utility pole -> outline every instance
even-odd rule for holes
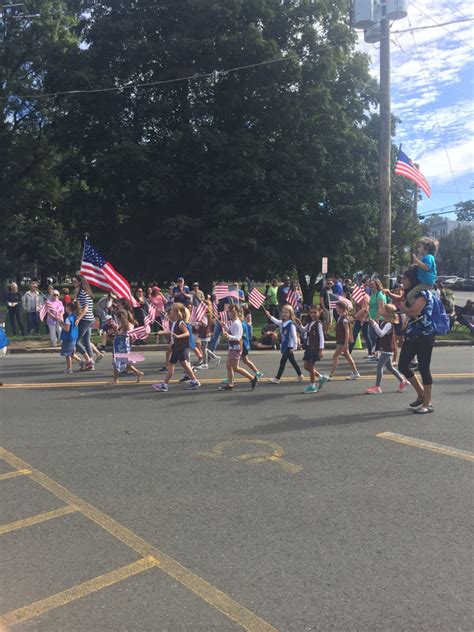
[[[391,255],[392,222],[391,205],[391,122],[390,73],[390,28],[388,18],[383,14],[380,24],[380,123],[379,148],[379,203],[380,207],[379,254],[378,272],[385,287],[390,287]],[[385,13],[384,5],[381,10]]]

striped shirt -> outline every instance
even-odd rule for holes
[[[87,311],[84,316],[82,320],[87,321],[94,321],[95,319],[93,311],[93,300],[91,296],[83,290],[81,289],[78,295],[77,300],[80,304],[81,310],[87,305]]]

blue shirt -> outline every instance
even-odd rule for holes
[[[336,281],[333,286],[332,289],[332,293],[336,295],[341,296],[343,295],[343,287],[341,282],[340,281]]]
[[[425,265],[429,266],[429,270],[424,270],[420,267],[418,267],[417,277],[421,284],[434,285],[437,279],[437,270],[435,258],[432,254],[426,254],[421,260]]]
[[[61,329],[60,337],[61,341],[70,342],[75,342],[78,338],[78,327],[76,324],[76,316],[73,314],[69,314],[65,319],[64,323],[69,324],[69,330]]]

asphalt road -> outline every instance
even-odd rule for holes
[[[52,356],[11,356],[0,360],[1,459],[0,464],[0,542],[2,573],[0,630],[55,632],[150,631],[302,631],[467,632],[474,628],[472,533],[473,404],[473,357],[471,348],[436,349],[433,365],[435,414],[415,417],[407,408],[413,393],[396,394],[396,381],[386,377],[383,396],[364,395],[375,369],[358,356],[363,379],[357,382],[333,381],[318,395],[303,395],[288,367],[287,381],[279,385],[261,383],[253,393],[242,383],[230,394],[216,390],[223,368],[206,372],[207,383],[199,392],[184,392],[177,383],[165,394],[154,393],[149,386],[163,355],[150,352],[144,365],[146,383],[136,385],[126,378],[119,387],[110,386],[110,360],[105,358],[95,373],[65,376],[60,358]],[[279,361],[278,353],[254,354],[257,364],[271,377]],[[330,351],[321,366],[328,367]]]

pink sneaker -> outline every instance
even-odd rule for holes
[[[410,383],[409,382],[405,380],[399,384],[399,389],[398,387],[397,393],[402,393],[406,390]]]
[[[367,394],[382,394],[382,392],[383,392],[381,388],[377,386],[371,386],[373,387],[369,387],[366,391]]]

